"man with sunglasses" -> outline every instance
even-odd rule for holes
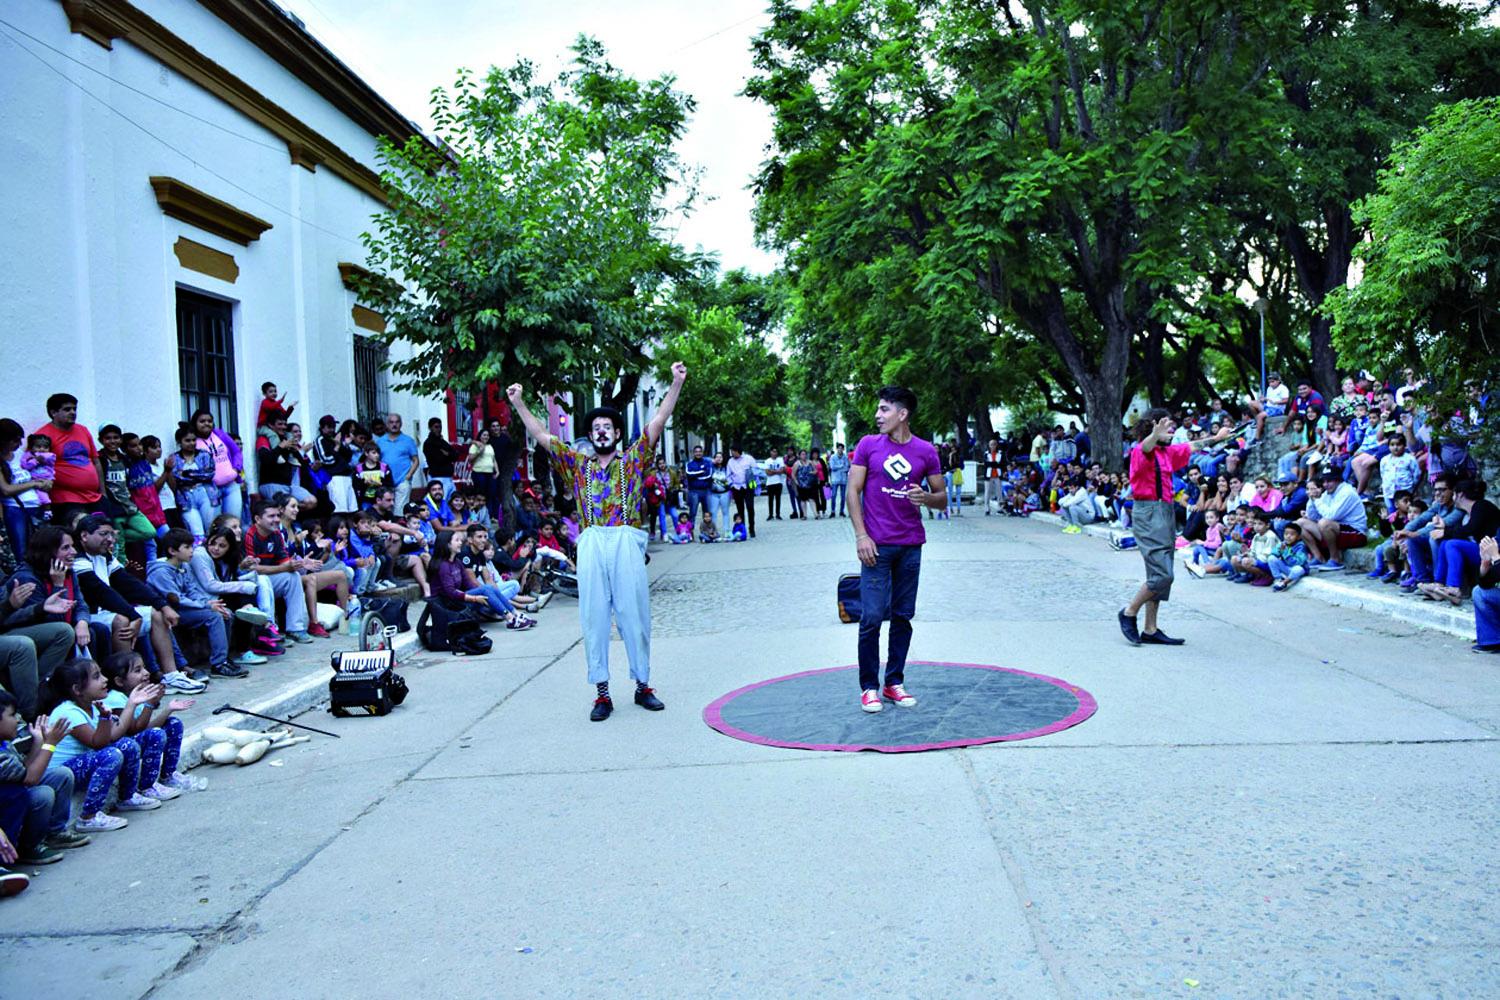
[[[1393,539],[1406,539],[1408,560],[1411,570],[1410,576],[1401,582],[1401,589],[1409,594],[1415,592],[1419,584],[1434,582],[1432,530],[1436,524],[1443,523],[1445,531],[1458,527],[1465,513],[1456,505],[1454,493],[1455,477],[1447,472],[1439,474],[1434,483],[1434,495],[1432,504],[1427,510],[1407,524],[1405,528],[1393,532]]]

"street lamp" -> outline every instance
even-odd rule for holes
[[[1260,362],[1260,398],[1264,400],[1267,389],[1265,350],[1265,317],[1270,305],[1269,301],[1264,296],[1260,296],[1253,302],[1252,307],[1259,316]]]

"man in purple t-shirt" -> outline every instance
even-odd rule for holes
[[[854,450],[849,467],[848,514],[855,532],[857,554],[861,562],[861,616],[858,645],[861,709],[872,713],[882,711],[882,696],[900,707],[915,707],[916,699],[904,690],[904,668],[910,641],[925,533],[920,508],[944,510],[948,501],[939,457],[932,443],[915,437],[908,426],[918,404],[914,392],[903,387],[889,386],[880,390],[874,424],[880,433],[863,437]],[[891,619],[884,688],[880,687],[879,640],[882,620]]]

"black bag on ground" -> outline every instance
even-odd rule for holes
[[[477,649],[481,645],[493,643],[482,632],[483,623],[476,614],[465,607],[455,610],[444,606],[436,598],[427,602],[416,626],[419,641],[428,651],[450,651],[456,654],[488,652],[488,646],[482,650]],[[476,636],[482,643],[473,641]]]
[[[411,631],[408,613],[409,602],[403,599],[397,598],[367,596],[361,598],[362,612],[377,614],[387,626],[396,626],[399,632]]]
[[[861,594],[861,574],[845,574],[840,577],[837,586],[837,605],[839,620],[844,623],[855,623],[859,621],[862,613]]]

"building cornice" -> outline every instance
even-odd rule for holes
[[[273,225],[174,178],[162,176],[152,176],[150,182],[158,202],[164,214],[247,247]]]
[[[290,162],[311,169],[322,165],[384,205],[386,200],[377,174],[331,141],[219,64],[210,59],[126,0],[60,0],[73,31],[111,49],[115,40],[123,39],[267,129],[287,143]]]
[[[350,119],[372,134],[387,136],[399,144],[420,134],[412,123],[276,4],[267,0],[211,0],[203,5],[242,36],[254,44]]]

